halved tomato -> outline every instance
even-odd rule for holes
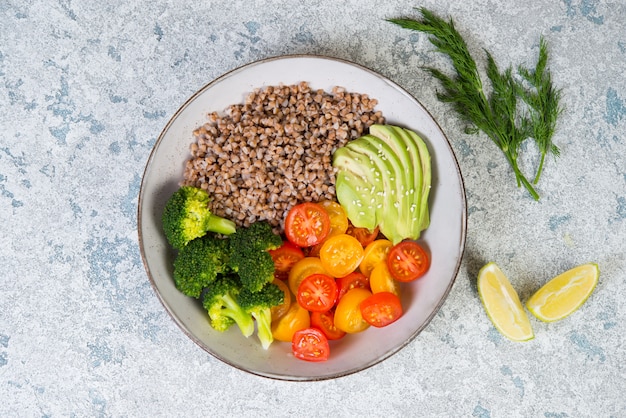
[[[398,296],[400,295],[400,289],[399,284],[393,277],[390,272],[386,261],[381,261],[373,269],[369,279],[370,281],[370,288],[373,293],[390,292]]]
[[[365,275],[357,271],[355,271],[343,277],[337,278],[336,281],[338,288],[338,300],[350,290],[355,288],[370,289],[370,285],[369,280]]]
[[[324,333],[329,340],[336,340],[340,339],[346,335],[346,333],[335,326],[334,321],[334,309],[324,312],[311,312],[311,327],[319,329]]]
[[[327,273],[322,264],[321,260],[317,257],[305,257],[294,264],[289,273],[288,281],[288,285],[293,294],[296,295],[300,284],[303,279],[308,276],[317,273],[327,274]]]
[[[318,329],[314,328],[309,328],[300,330],[295,333],[292,340],[292,351],[295,357],[302,360],[315,362],[326,361],[329,357],[330,349],[327,337]]]
[[[274,322],[272,322],[271,329],[273,338],[278,341],[291,342],[294,334],[299,330],[310,327],[310,315],[308,311],[300,306],[296,301],[293,301],[287,313]]]
[[[349,226],[349,222],[345,211],[341,205],[338,202],[330,200],[325,200],[318,203],[323,207],[326,211],[329,216],[330,222],[330,229],[328,237],[336,235],[345,233]]]
[[[379,233],[379,229],[377,226],[374,230],[370,230],[366,228],[356,227],[350,224],[346,232],[348,234],[355,237],[361,244],[364,248],[378,237]]]
[[[395,245],[390,251],[388,257],[388,264],[389,270],[395,279],[402,282],[407,282],[415,280],[423,276],[429,268],[430,264],[429,258],[424,249],[417,243],[413,241],[404,241]]]
[[[273,259],[275,268],[274,277],[281,280],[287,280],[289,272],[295,263],[305,257],[305,256],[302,250],[294,244],[288,241],[285,241],[282,246],[274,250],[270,250],[269,252]]]
[[[355,333],[363,331],[369,327],[369,323],[364,320],[360,308],[360,303],[373,294],[368,289],[354,288],[346,293],[339,301],[336,307],[334,321],[337,328],[348,333]]]
[[[326,271],[333,277],[342,277],[356,270],[363,258],[363,249],[360,243],[352,236],[345,234],[340,234],[331,237],[326,240],[322,246],[319,257]]]
[[[360,302],[360,308],[363,319],[372,326],[379,327],[384,327],[396,321],[402,316],[403,312],[400,299],[395,294],[388,292],[383,292],[379,293],[376,293]]]
[[[359,269],[365,276],[369,277],[375,266],[382,261],[386,261],[389,251],[393,247],[393,243],[386,239],[380,239],[372,242],[365,247],[363,259],[359,265]]]
[[[304,278],[299,285],[296,297],[299,304],[304,308],[312,312],[325,312],[331,309],[336,303],[338,291],[337,285],[334,278],[325,274],[313,274]]]
[[[330,219],[327,212],[318,204],[311,202],[307,202],[296,205],[290,209],[285,220],[285,233],[289,241],[300,247],[307,247],[315,245],[323,241],[330,231]]]

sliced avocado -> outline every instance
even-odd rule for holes
[[[409,170],[412,176],[411,180],[409,193],[406,195],[409,202],[412,230],[412,239],[418,239],[421,233],[421,229],[420,209],[422,198],[423,182],[423,173],[420,153],[417,145],[415,141],[404,128],[393,126],[393,129],[405,146],[410,157],[410,161]]]
[[[420,205],[420,220],[421,230],[425,229],[429,226],[430,222],[428,203],[428,199],[431,186],[432,177],[431,170],[431,157],[425,142],[418,134],[411,130],[405,129],[405,130],[414,140],[419,150],[422,167],[422,195]]]
[[[337,199],[346,212],[353,225],[371,230],[375,229],[378,224],[376,216],[375,206],[371,205],[370,200],[372,199],[371,186],[361,177],[356,176],[355,174],[345,170],[342,170],[337,173],[335,186],[336,190]]]
[[[372,135],[364,135],[356,140],[349,142],[346,147],[367,156],[378,167],[384,187],[379,192],[380,201],[378,201],[376,215],[380,230],[390,241],[397,243],[407,236],[407,227],[404,221],[406,217],[401,202],[404,191],[404,169],[397,156],[392,149],[384,140]]]
[[[369,133],[382,139],[391,147],[398,157],[403,167],[404,179],[403,185],[404,189],[401,201],[403,206],[403,220],[405,221],[406,237],[415,239],[419,238],[421,230],[419,224],[419,202],[422,188],[421,181],[422,177],[421,162],[418,149],[414,141],[402,128],[392,125],[372,125]]]

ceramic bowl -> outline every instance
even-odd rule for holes
[[[209,83],[187,100],[171,118],[158,138],[145,168],[138,201],[138,230],[141,255],[149,280],[165,308],[184,333],[200,347],[224,363],[253,374],[283,380],[309,381],[336,378],[360,371],[381,362],[413,341],[428,324],[444,302],[456,278],[464,250],[467,217],[465,193],[459,167],[449,143],[436,121],[420,103],[403,89],[384,77],[364,67],[342,60],[318,56],[291,55],[261,60],[233,70]],[[176,289],[173,282],[172,265],[175,254],[166,241],[161,226],[161,216],[166,201],[177,188],[183,177],[184,162],[188,159],[193,130],[206,122],[206,115],[214,111],[221,112],[232,104],[241,103],[252,90],[265,86],[297,84],[302,81],[309,82],[311,88],[329,91],[335,86],[341,86],[352,92],[364,93],[379,101],[377,109],[382,111],[387,123],[398,125],[414,130],[424,138],[430,150],[432,161],[432,187],[430,195],[431,224],[420,239],[432,256],[432,265],[424,277],[404,287],[402,298],[405,313],[396,323],[384,328],[374,328],[331,342],[331,355],[329,361],[317,363],[306,362],[295,358],[288,343],[275,342],[265,351],[255,337],[244,338],[235,327],[223,333],[217,332],[210,327],[206,312],[198,301],[185,296]]]

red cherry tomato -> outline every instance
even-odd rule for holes
[[[282,246],[277,249],[268,251],[271,254],[275,267],[274,277],[284,281],[288,278],[289,272],[295,263],[304,258],[305,256],[302,250],[291,242],[285,241]]]
[[[306,328],[295,332],[292,341],[292,351],[295,357],[302,360],[314,362],[326,361],[329,357],[330,349],[327,337],[319,329],[313,328]]]
[[[350,290],[356,288],[370,289],[369,278],[360,272],[356,271],[343,277],[335,279],[338,287],[338,301],[346,293]]]
[[[311,327],[316,328],[322,331],[329,340],[336,340],[340,339],[346,335],[345,331],[340,330],[335,326],[334,321],[334,310],[332,309],[325,312],[311,312],[310,321]]]
[[[335,279],[325,274],[318,273],[305,277],[300,283],[296,297],[299,304],[304,308],[312,312],[324,312],[330,310],[336,302],[337,298],[338,290]]]
[[[400,299],[395,294],[388,292],[382,292],[380,293],[376,293],[361,302],[360,305],[361,313],[364,320],[371,325],[375,327],[384,327],[396,321],[402,316],[403,312]]]
[[[328,213],[320,205],[310,202],[306,202],[294,206],[288,213],[285,222],[285,233],[289,241],[300,247],[309,247],[317,244],[323,241],[330,231],[330,219]]]
[[[425,251],[420,245],[413,241],[403,241],[391,248],[387,259],[389,270],[393,277],[400,282],[407,282],[415,280],[423,276],[429,268],[430,264],[429,258]]]

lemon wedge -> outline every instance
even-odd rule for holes
[[[595,288],[599,278],[599,268],[597,264],[591,263],[578,266],[559,275],[549,281],[528,299],[526,306],[533,315],[542,321],[547,322],[552,322],[565,318],[580,307],[588,298]]]
[[[528,317],[521,303],[517,293],[501,270],[494,262],[490,262],[479,270],[477,285],[479,295],[488,316],[497,330],[507,338],[514,341],[527,341],[534,338],[534,334]]]

